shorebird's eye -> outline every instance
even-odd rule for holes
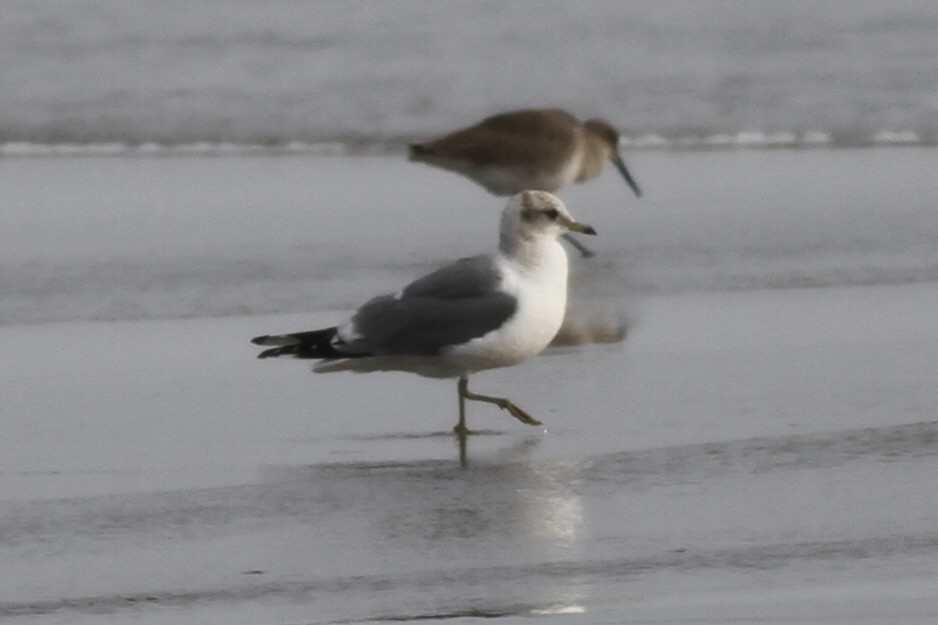
[[[545,215],[550,219],[552,220],[556,220],[558,218],[559,214],[558,210],[556,209],[551,209],[544,211]]]

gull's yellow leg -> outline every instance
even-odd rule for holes
[[[468,381],[467,377],[460,377],[458,383],[459,411],[459,420],[457,424],[454,428],[454,432],[461,437],[468,435],[469,431],[466,425],[466,414],[465,401]]]
[[[459,379],[460,413],[460,422],[456,428],[465,428],[464,411],[464,400],[478,401],[493,404],[506,411],[523,423],[534,426],[541,425],[541,422],[509,399],[478,394],[472,392],[468,390],[468,379],[464,377]]]

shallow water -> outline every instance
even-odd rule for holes
[[[522,107],[564,106],[584,116],[606,116],[615,122],[632,144],[654,148],[661,146],[934,144],[938,141],[934,85],[938,83],[938,8],[931,2],[855,0],[848,5],[784,1],[755,5],[720,0],[640,2],[597,1],[584,5],[556,2],[475,3],[365,0],[353,7],[341,2],[236,2],[213,0],[155,5],[142,0],[15,0],[6,2],[0,29],[0,108],[0,144],[4,153],[80,152],[228,152],[274,145],[287,150],[385,148],[465,125],[497,111]]]

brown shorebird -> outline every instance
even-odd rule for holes
[[[410,160],[422,162],[461,174],[473,180],[495,195],[512,195],[528,188],[552,192],[573,182],[583,182],[599,175],[607,161],[612,161],[636,196],[641,196],[641,191],[618,152],[619,134],[610,122],[600,119],[590,119],[582,123],[566,111],[555,109],[532,109],[502,113],[487,118],[476,124],[431,141],[410,145]],[[585,256],[593,255],[589,250],[570,237],[565,237]]]

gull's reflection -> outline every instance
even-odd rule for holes
[[[527,437],[489,457],[465,462],[467,440],[459,440],[462,469],[435,462],[369,476],[374,482],[369,490],[382,493],[369,506],[374,517],[369,536],[362,537],[379,561],[440,571],[451,583],[434,587],[438,598],[449,598],[438,607],[446,611],[473,597],[497,598],[504,604],[532,606],[532,610],[581,605],[585,587],[579,580],[579,567],[568,565],[581,559],[587,517],[580,495],[576,492],[577,466],[571,463],[532,460],[530,456],[542,439],[541,435]]]
[[[577,463],[543,459],[537,450],[545,438],[540,434],[518,438],[492,433],[474,438],[472,443],[488,450],[482,455],[477,449],[466,469],[451,460],[377,461],[269,468],[259,489],[259,508],[276,511],[292,524],[287,561],[303,561],[307,575],[371,608],[370,613],[383,614],[390,605],[407,605],[406,614],[394,614],[395,618],[430,615],[511,614],[549,614],[582,610],[586,597],[589,566],[582,566],[588,540],[589,512],[578,490],[583,470]]]
[[[529,460],[529,454],[544,441],[542,435],[534,435],[519,440],[515,444],[496,453],[496,462],[512,466],[514,478],[527,473],[529,478],[538,477],[527,485],[517,489],[516,493],[519,504],[516,509],[521,513],[520,521],[526,525],[531,536],[537,536],[557,544],[568,546],[577,542],[583,525],[583,511],[581,499],[559,481],[556,475],[557,464],[542,466]],[[467,458],[468,435],[458,435],[461,469],[469,469]],[[493,465],[489,464],[482,470],[491,470]]]

